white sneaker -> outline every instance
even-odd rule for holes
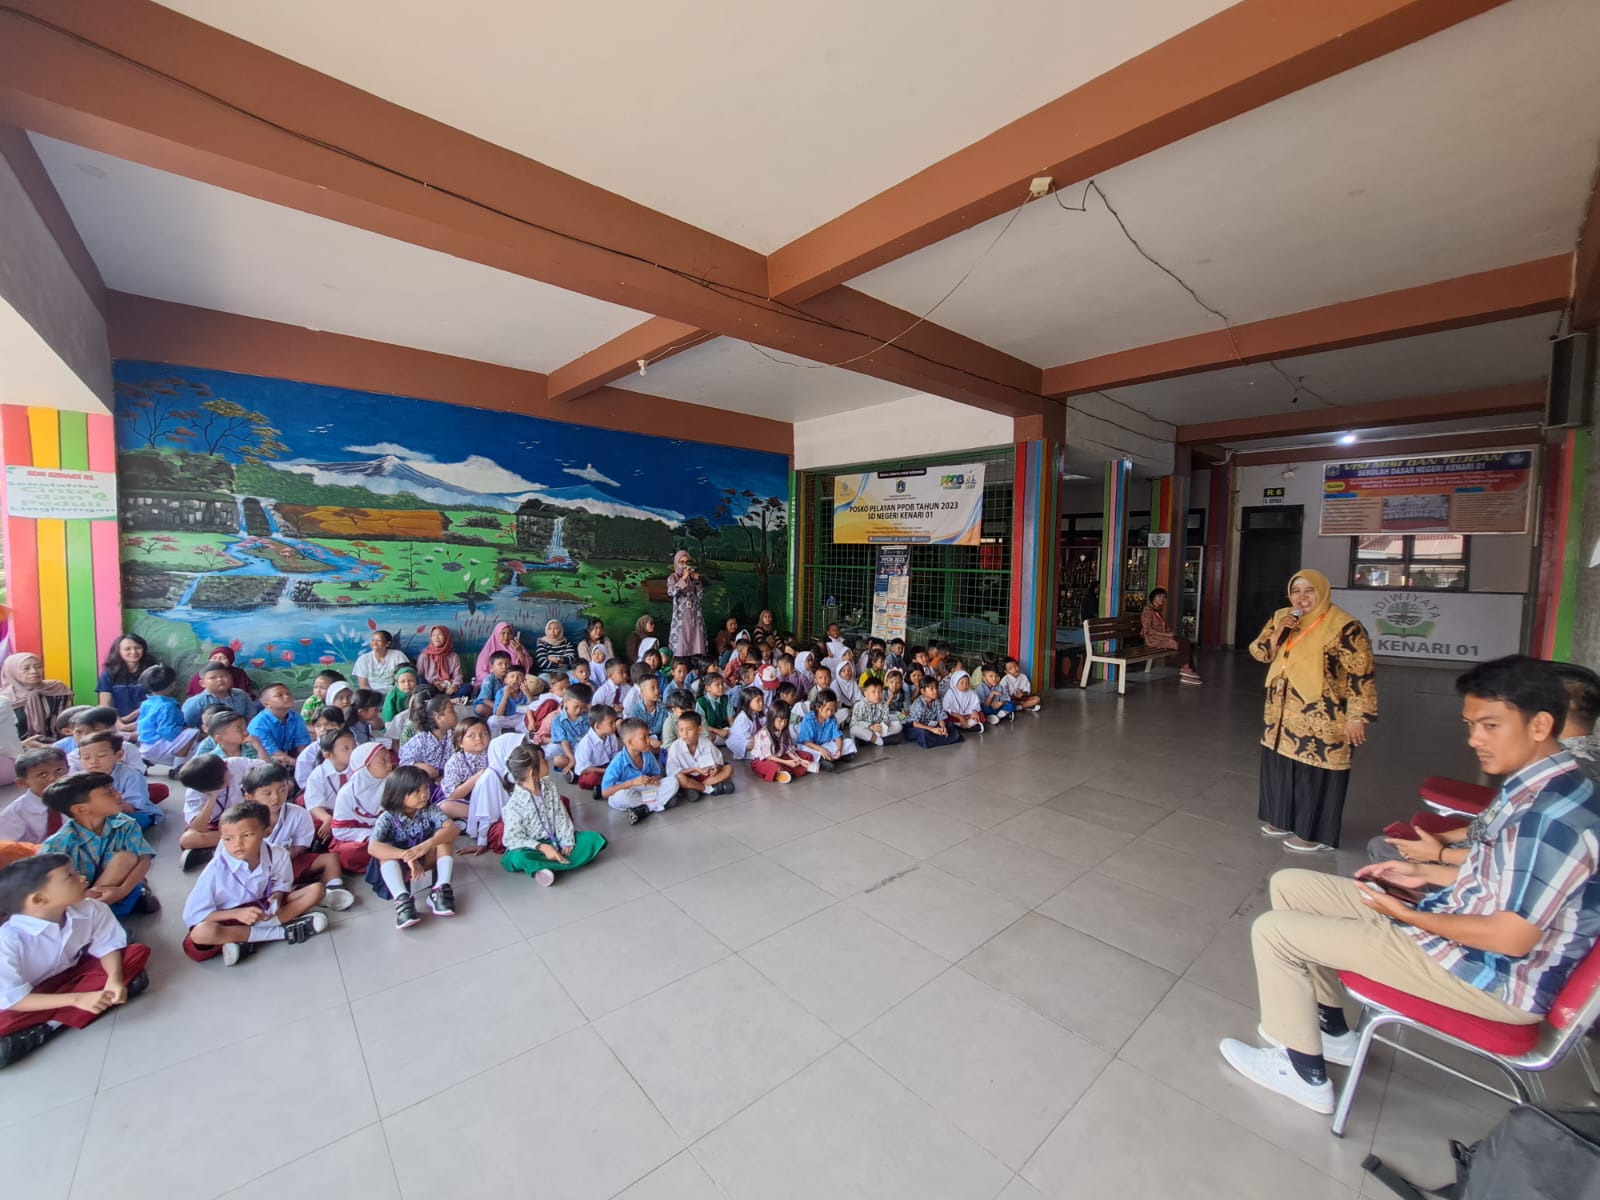
[[[1274,827],[1269,824],[1263,823],[1260,827],[1260,832],[1265,836],[1275,838],[1286,838],[1291,836],[1291,831]]]
[[[1229,1065],[1253,1082],[1318,1113],[1331,1114],[1334,1109],[1334,1090],[1329,1080],[1315,1086],[1303,1080],[1292,1064],[1286,1050],[1278,1047],[1254,1047],[1234,1039],[1223,1039],[1219,1045],[1220,1052]]]
[[[540,886],[547,887],[551,886],[555,881],[555,873],[551,870],[547,868],[541,869],[534,873],[534,879]]]
[[[222,953],[222,959],[225,966],[231,967],[237,965],[244,955],[244,944],[231,942],[223,944]]]
[[[343,911],[349,909],[355,902],[355,898],[352,893],[343,888],[336,887],[327,889],[325,893],[324,904],[327,908],[337,911]]]
[[[1345,1034],[1335,1036],[1322,1032],[1321,1037],[1321,1046],[1323,1057],[1327,1062],[1346,1067],[1353,1065],[1360,1038],[1358,1032],[1348,1029]],[[1283,1043],[1272,1037],[1258,1024],[1258,1036],[1273,1047],[1284,1048]]]
[[[998,725],[1000,718],[998,714],[990,714],[987,719],[989,725],[992,726]]]

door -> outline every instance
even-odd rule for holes
[[[1301,537],[1304,506],[1263,507],[1247,507],[1242,510],[1237,614],[1234,645],[1242,649],[1249,645],[1275,610],[1287,604],[1287,585],[1292,575],[1301,565]]]

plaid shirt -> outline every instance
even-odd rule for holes
[[[114,854],[125,850],[137,856],[154,856],[154,852],[134,819],[126,814],[115,814],[106,818],[98,834],[70,819],[66,820],[58,831],[42,844],[39,852],[65,854],[71,861],[72,867],[92,883]]]
[[[1542,937],[1528,955],[1518,958],[1468,947],[1410,926],[1403,927],[1421,949],[1457,977],[1524,1011],[1545,1014],[1573,968],[1588,954],[1600,933],[1600,810],[1594,786],[1564,749],[1509,776],[1488,812],[1484,838],[1470,843],[1469,855],[1453,885],[1420,901],[1418,911],[1482,916],[1511,911],[1539,929]]]

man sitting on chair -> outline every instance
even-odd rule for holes
[[[1593,785],[1557,739],[1568,710],[1563,680],[1552,665],[1526,656],[1512,656],[1475,666],[1456,680],[1469,742],[1487,774],[1505,777],[1500,793],[1485,814],[1485,831],[1460,865],[1385,861],[1361,867],[1352,880],[1308,870],[1281,870],[1270,879],[1272,910],[1254,921],[1252,939],[1265,1049],[1227,1038],[1219,1046],[1226,1061],[1247,1078],[1318,1112],[1333,1112],[1334,1095],[1325,1064],[1351,1064],[1359,1038],[1346,1024],[1337,972],[1344,969],[1429,1001],[1488,1020],[1520,1024],[1539,1023],[1572,970],[1588,955],[1600,932],[1600,804]],[[1390,892],[1439,887],[1413,905]]]

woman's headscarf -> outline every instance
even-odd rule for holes
[[[691,556],[688,551],[679,549],[675,554],[673,559],[672,574],[680,577],[690,564]]]
[[[21,710],[25,715],[27,736],[51,737],[53,732],[50,727],[52,715],[64,705],[50,705],[51,698],[70,698],[73,694],[72,689],[61,681],[45,679],[34,685],[24,683],[21,677],[23,668],[29,663],[38,663],[42,673],[43,667],[42,661],[37,654],[25,652],[9,656],[0,671],[0,696],[10,700],[14,710]]]
[[[531,669],[532,663],[525,649],[519,644],[513,644],[509,635],[511,628],[508,622],[501,621],[494,626],[488,639],[479,654],[476,663],[476,678],[480,680],[489,673],[490,658],[496,651],[503,651],[510,655],[513,665],[519,665],[525,670]]]
[[[245,671],[235,665],[236,653],[230,646],[220,645],[213,648],[209,653],[206,660],[208,664],[220,655],[229,667],[232,687],[244,691],[253,698],[257,695],[254,683]],[[187,694],[192,696],[204,691],[198,671],[190,683]]]
[[[429,642],[421,651],[418,657],[418,664],[424,678],[431,681],[451,678],[459,672],[459,660],[454,649],[452,633],[448,627],[436,624],[429,631]],[[444,645],[433,646],[432,637],[435,632],[443,632]]]
[[[1330,582],[1324,574],[1314,569],[1302,569],[1294,573],[1287,586],[1291,590],[1296,579],[1302,579],[1311,584],[1318,602],[1309,612],[1301,613],[1297,627],[1280,640],[1267,674],[1267,683],[1270,688],[1284,677],[1297,694],[1308,701],[1320,698],[1324,689],[1324,653],[1328,645],[1337,640],[1344,628],[1357,619],[1332,603]],[[1274,612],[1273,621],[1291,612],[1300,612],[1291,604]]]
[[[408,709],[411,698],[416,692],[402,692],[398,685],[401,677],[408,674],[418,679],[417,669],[409,665],[405,665],[396,669],[392,685],[385,698],[382,711],[382,719],[387,722]]]
[[[342,796],[348,794],[357,812],[364,817],[376,818],[382,810],[381,801],[385,780],[374,777],[368,769],[371,760],[378,752],[388,752],[387,743],[374,741],[358,745],[351,755],[347,769],[347,780],[338,793]]]
[[[511,793],[505,784],[510,753],[527,739],[521,731],[498,734],[491,742],[487,750],[487,768],[481,773],[470,794],[468,807],[467,834],[482,843],[487,837],[489,828],[500,819],[503,808]]]
[[[553,619],[547,622],[544,634],[540,641],[549,646],[566,646],[568,642],[563,625],[559,620]],[[552,638],[551,631],[552,626],[555,630],[555,634]]]

